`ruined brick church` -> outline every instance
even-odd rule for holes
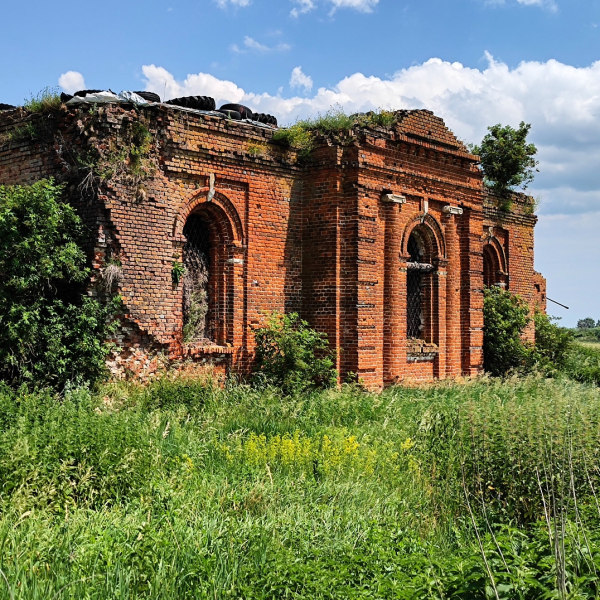
[[[88,252],[94,275],[88,293],[101,296],[120,293],[123,302],[115,341],[119,347],[110,365],[116,373],[150,376],[166,364],[191,364],[221,372],[247,374],[253,361],[254,331],[270,311],[297,312],[315,328],[328,334],[342,381],[351,372],[375,389],[404,380],[425,380],[480,373],[483,360],[483,285],[501,285],[523,297],[533,307],[545,308],[545,279],[534,271],[534,228],[536,221],[530,197],[515,195],[509,211],[485,191],[477,159],[438,117],[426,110],[396,111],[393,125],[384,127],[361,121],[347,131],[315,136],[309,154],[279,141],[273,119],[233,118],[227,114],[160,103],[138,106],[124,102],[68,104],[49,114],[32,114],[22,108],[0,111],[0,184],[25,184],[50,176],[65,182],[69,201],[74,204],[90,231]]]

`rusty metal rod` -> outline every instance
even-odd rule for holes
[[[568,310],[569,310],[569,307],[562,304],[549,298],[550,297],[546,297],[547,300],[560,306]]]

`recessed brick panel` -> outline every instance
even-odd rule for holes
[[[118,288],[124,303],[116,341],[122,350],[109,363],[116,374],[149,378],[167,365],[211,370],[218,374],[250,372],[253,356],[254,330],[270,311],[298,312],[319,330],[326,332],[336,352],[341,381],[353,374],[375,390],[395,382],[472,375],[482,371],[484,256],[494,257],[493,277],[534,306],[545,309],[545,279],[533,270],[533,232],[537,217],[529,213],[530,199],[517,195],[509,212],[498,209],[498,200],[485,192],[475,158],[431,111],[399,111],[397,125],[391,128],[355,129],[333,139],[319,138],[310,160],[302,162],[294,151],[272,141],[273,129],[161,105],[135,110],[123,104],[64,109],[53,115],[32,115],[20,109],[0,116],[0,184],[28,184],[47,176],[65,182],[67,198],[77,209],[90,231],[86,249],[94,274],[88,293],[104,297],[98,280],[109,256],[119,254],[124,272]],[[214,336],[211,342],[183,344],[183,286],[172,283],[172,263],[181,259],[186,218],[196,211],[209,223],[215,247],[211,260],[210,291]],[[157,172],[139,184],[99,180],[94,195],[81,193],[86,172],[79,159],[92,149],[120,149],[126,127],[141,118],[154,138],[150,155]],[[406,245],[416,227],[435,250],[423,303],[423,346],[407,341],[407,273],[410,268]],[[7,142],[7,135],[30,122],[40,132],[36,139]],[[462,207],[462,214],[446,214],[444,206]],[[387,193],[404,198],[404,203],[386,202]]]

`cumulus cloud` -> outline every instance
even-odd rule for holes
[[[326,4],[330,6],[332,13],[341,8],[352,8],[361,12],[372,12],[373,8],[379,3],[379,0],[326,0]],[[309,12],[317,7],[317,3],[316,0],[292,0],[296,5],[290,13],[292,17],[297,17],[302,14]]]
[[[192,95],[206,95],[214,98],[218,106],[227,102],[239,103],[244,97],[245,91],[232,82],[218,79],[210,74],[201,73],[187,76],[184,81],[177,81],[172,74],[165,69],[154,65],[146,65],[141,68],[146,80],[146,89],[157,93],[164,99]]]
[[[259,42],[249,36],[245,36],[242,49],[236,43],[231,46],[232,51],[243,54],[249,51],[254,51],[263,53],[274,52],[272,51],[281,52],[289,51],[292,47],[290,45],[283,43],[277,44],[276,46],[270,47]]]
[[[293,69],[292,74],[290,80],[290,87],[294,89],[295,88],[303,88],[306,92],[310,92],[313,86],[313,81],[311,77],[303,73],[302,69],[300,66]]]
[[[552,60],[545,62],[524,62],[512,69],[487,54],[487,66],[481,70],[433,58],[422,64],[399,70],[387,79],[358,73],[351,74],[332,87],[321,87],[309,96],[292,95],[288,97],[244,90],[232,82],[220,80],[207,74],[188,75],[184,81],[178,81],[165,69],[152,65],[143,67],[148,89],[168,97],[197,94],[214,96],[218,102],[242,102],[257,111],[275,114],[282,124],[326,111],[337,104],[350,113],[378,109],[426,108],[441,116],[458,137],[466,141],[479,142],[485,134],[488,126],[497,123],[518,125],[521,120],[532,124],[531,139],[539,148],[540,172],[530,193],[542,196],[541,212],[547,214],[600,211],[600,108],[600,61],[585,67],[575,67]],[[299,69],[290,81],[302,89],[308,89],[299,76],[308,77]]]
[[[82,74],[78,72],[74,71],[68,71],[60,76],[58,80],[59,85],[66,93],[73,94],[73,93],[86,88],[84,78]]]

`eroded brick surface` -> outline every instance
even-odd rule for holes
[[[95,273],[88,293],[108,296],[101,284],[102,271],[111,257],[119,259],[123,274],[112,291],[124,299],[116,342],[121,349],[109,363],[115,373],[147,377],[174,363],[210,368],[217,373],[249,373],[253,356],[253,330],[269,311],[297,311],[315,327],[327,333],[336,351],[341,380],[353,373],[374,389],[405,379],[421,380],[476,374],[482,370],[484,277],[522,295],[530,305],[545,308],[545,279],[533,270],[533,235],[535,220],[528,197],[516,196],[510,211],[498,209],[498,200],[485,194],[476,160],[431,111],[401,111],[393,128],[354,129],[333,138],[319,138],[310,160],[300,161],[295,151],[272,141],[273,129],[161,105],[135,110],[124,105],[64,109],[53,115],[30,115],[20,109],[0,116],[0,184],[25,184],[50,175],[65,183],[69,201],[74,204],[90,230],[87,252]],[[187,344],[183,342],[183,285],[172,281],[173,263],[181,260],[186,219],[198,212],[210,228],[211,250],[209,289],[212,339]],[[145,176],[138,178],[107,172],[92,178],[89,167],[98,148],[106,156],[115,156],[130,143],[129,133],[134,123],[142,123],[152,135]],[[407,283],[415,269],[408,245],[412,234],[421,240],[422,250],[422,329],[418,340],[407,340]],[[22,133],[24,126],[33,127],[35,139]]]

